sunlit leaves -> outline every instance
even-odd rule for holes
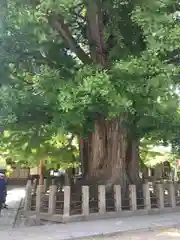
[[[72,133],[79,136],[93,129],[93,121],[99,117],[107,119],[119,116],[123,111],[129,115],[129,126],[136,121],[139,136],[144,136],[153,133],[157,139],[168,138],[171,126],[175,126],[179,101],[176,91],[179,81],[179,67],[173,61],[174,51],[179,51],[180,43],[180,33],[179,22],[173,16],[174,1],[169,0],[163,1],[154,0],[150,1],[121,1],[103,1],[104,24],[103,31],[105,42],[105,54],[109,64],[105,70],[99,65],[87,65],[79,61],[76,55],[58,31],[51,24],[52,19],[58,20],[57,16],[62,16],[78,46],[82,46],[86,54],[91,48],[88,39],[88,25],[86,17],[86,1],[74,0],[64,0],[58,1],[46,0],[37,2],[16,0],[17,1],[9,1],[9,8],[6,34],[0,36],[0,64],[1,81],[2,85],[0,92],[0,123],[17,135],[3,143],[3,137],[1,143],[2,149],[19,158],[33,160],[45,157],[49,164],[67,159],[72,162],[77,153],[77,147],[69,149],[67,133]],[[162,131],[168,128],[168,135]],[[63,131],[59,135],[59,129]]]

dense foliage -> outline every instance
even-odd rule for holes
[[[178,55],[180,44],[180,27],[178,17],[179,4],[173,0],[166,0],[162,1],[156,0],[79,0],[53,1],[49,0],[35,1],[7,0],[1,8],[1,13],[0,58],[1,87],[0,92],[0,121],[2,128],[8,131],[8,135],[2,134],[0,146],[2,151],[22,159],[32,159],[47,158],[53,159],[53,157],[62,161],[66,158],[63,154],[64,150],[71,155],[70,160],[77,158],[77,147],[73,148],[67,137],[69,133],[79,137],[87,138],[89,132],[94,131],[94,122],[98,119],[110,120],[126,114],[123,125],[133,139],[148,138],[161,142],[172,142],[180,128],[178,107],[179,99],[177,92],[179,88],[179,76]]]

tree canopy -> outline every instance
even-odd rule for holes
[[[95,124],[97,120],[102,119],[109,122],[120,117],[123,128],[127,128],[127,134],[131,139],[152,138],[158,141],[171,142],[180,128],[179,104],[179,66],[180,28],[178,16],[180,5],[175,0],[153,1],[143,0],[69,0],[53,1],[49,0],[37,1],[5,0],[1,8],[0,59],[1,86],[0,91],[0,123],[3,129],[9,132],[8,137],[1,133],[1,150],[25,158],[31,158],[60,156],[68,144],[68,140],[66,136],[70,133],[78,138],[88,139],[89,133],[95,131]],[[63,138],[61,145],[53,139]],[[73,149],[73,156],[77,154],[77,148]],[[71,143],[70,155],[72,156],[72,145]]]

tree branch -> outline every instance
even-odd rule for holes
[[[64,17],[60,14],[57,15],[51,11],[51,15],[49,16],[48,21],[51,27],[55,30],[61,35],[65,42],[65,43],[69,49],[70,50],[75,53],[78,58],[85,64],[92,64],[93,62],[91,58],[88,55],[78,44],[75,38],[73,37],[68,25],[68,24],[65,23]],[[38,0],[31,0],[31,4],[36,7],[36,6],[40,4],[40,1]],[[82,4],[78,5],[81,6]],[[51,10],[50,8],[49,10]]]
[[[63,38],[69,49],[77,55],[77,56],[83,63],[88,64],[92,64],[92,60],[78,44],[72,35],[67,24],[64,22],[64,18],[63,17],[59,15],[60,16],[52,16],[49,18],[49,22],[53,29],[55,29]]]
[[[98,0],[98,1],[93,0],[89,1],[90,0],[85,0],[85,3],[87,14],[88,35],[89,42],[91,49],[91,55],[94,61],[97,63],[101,64],[102,66],[106,66],[107,64],[107,59],[105,55],[105,46],[104,33],[103,14],[103,9],[102,0]]]

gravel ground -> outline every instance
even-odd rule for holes
[[[89,240],[125,240],[176,240],[180,239],[180,228],[178,229],[173,228],[171,229],[155,231],[141,232],[135,233],[123,234],[115,236],[108,237],[90,238]]]

